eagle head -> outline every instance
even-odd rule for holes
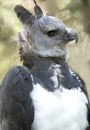
[[[31,13],[26,9],[22,6],[20,5],[16,5],[16,7],[14,9],[18,17],[23,24],[24,26],[22,31],[18,33],[19,47],[20,52],[21,56],[22,57],[23,57],[32,53],[35,55],[37,55],[43,57],[66,57],[67,51],[66,47],[67,43],[73,40],[76,40],[76,44],[78,40],[78,35],[76,31],[67,27],[62,21],[57,18],[53,16],[48,14],[44,15],[42,10],[37,4],[35,0],[34,1],[35,5],[34,9],[35,13],[34,15]]]

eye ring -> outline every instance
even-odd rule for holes
[[[47,34],[49,37],[53,37],[57,35],[58,31],[59,30],[52,30],[47,33]]]

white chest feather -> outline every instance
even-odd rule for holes
[[[87,109],[86,107],[87,99],[83,92],[80,92],[82,91],[76,89],[68,90],[64,88],[62,88],[62,91],[58,90],[55,92],[49,92],[42,87],[38,84],[37,84],[33,86],[35,87],[34,88],[31,94],[31,96],[33,100],[35,108],[35,116],[34,121],[32,126],[32,130],[86,130],[84,129],[88,126],[87,117]]]

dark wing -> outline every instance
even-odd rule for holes
[[[82,88],[81,89],[85,94],[87,97],[88,99],[88,95],[85,82],[83,80],[80,76],[80,75],[75,72],[72,70],[70,70],[71,75],[72,79],[72,86],[73,88],[76,87]]]
[[[30,71],[26,67],[22,66],[15,66],[17,67],[13,67],[6,75],[3,81],[2,82],[0,90],[0,124],[1,130],[31,130],[31,125],[33,121],[34,117],[34,109],[32,101],[30,95],[31,90],[32,92],[33,87],[32,83],[32,79]]]
[[[86,85],[84,81],[79,75],[79,74],[76,73],[76,78],[78,85],[85,94],[88,98],[88,95]]]
[[[84,81],[79,75],[80,74],[76,74],[77,78],[77,80],[79,83],[82,90],[87,96],[88,98],[88,95],[85,82]]]

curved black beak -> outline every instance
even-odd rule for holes
[[[66,42],[67,43],[71,41],[75,40],[76,44],[78,43],[78,34],[75,30],[67,28],[67,29],[64,35],[65,39],[64,39]]]

